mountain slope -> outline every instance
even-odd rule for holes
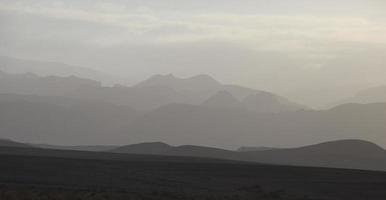
[[[113,145],[84,145],[72,146],[56,145],[38,144],[34,144],[33,146],[46,149],[65,150],[85,151],[98,152],[109,151],[109,150],[117,148],[119,146]]]
[[[225,91],[220,91],[206,100],[201,104],[202,106],[216,108],[234,108],[232,109],[239,108],[243,108],[243,105],[234,97],[229,92]]]
[[[386,151],[373,143],[359,140],[342,140],[340,141],[335,141],[329,142],[297,148],[287,149],[277,149],[264,151],[250,152],[245,152],[243,156],[250,158],[250,161],[254,161],[273,164],[289,165],[310,166],[342,168],[350,168],[372,170],[379,170],[386,171]]]
[[[128,141],[124,133],[127,132],[122,128],[129,122],[142,113],[124,106],[118,106],[103,102],[92,102],[71,100],[71,101],[62,100],[58,97],[54,98],[50,97],[45,98],[41,97],[18,95],[6,95],[0,94],[0,137],[37,143],[60,144],[74,145],[75,144],[92,144],[117,143],[122,139]]]
[[[271,112],[275,113],[293,111],[301,110],[305,110],[308,108],[305,106],[303,106],[299,104],[294,103],[282,97],[277,96],[267,92],[258,92],[260,93],[252,94],[243,99],[242,104],[248,109],[253,111],[262,112]]]
[[[30,148],[34,146],[30,145],[24,143],[16,142],[11,140],[5,139],[0,139],[0,146],[3,147],[17,147]]]

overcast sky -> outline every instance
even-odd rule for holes
[[[209,74],[225,83],[232,83],[280,93],[301,101],[315,101],[326,96],[367,87],[386,83],[386,1],[382,0],[220,0],[126,0],[0,0],[0,54],[22,58],[56,61],[98,69],[130,78],[134,80],[140,80],[157,73],[172,73],[178,76],[185,77],[201,73]],[[323,95],[317,97],[314,93]]]

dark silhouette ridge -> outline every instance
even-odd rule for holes
[[[236,150],[239,152],[248,152],[259,151],[272,150],[277,148],[269,147],[257,147],[247,146],[244,146],[240,147]]]
[[[234,160],[259,162],[260,163],[287,165],[312,166],[317,167],[342,168],[348,168],[372,170],[379,170],[386,171],[386,151],[382,148],[370,142],[361,140],[339,140],[296,148],[278,149],[269,149],[253,151],[233,151],[215,148],[189,145],[177,146],[171,146],[164,143],[143,143],[119,147],[111,151],[118,153],[142,154],[180,156],[204,157]]]
[[[114,145],[86,145],[70,146],[56,145],[38,144],[33,144],[34,147],[36,147],[48,149],[67,150],[82,151],[86,151],[99,152],[108,151],[116,148],[120,146]]]
[[[385,195],[384,184],[386,176],[386,172],[342,169],[266,165],[244,162],[204,158],[149,155],[122,154],[105,152],[91,152],[20,148],[10,147],[0,147],[0,178],[1,186],[0,195],[6,199],[42,199],[163,199],[187,200],[192,199],[241,199],[245,200],[268,199],[303,200],[340,199],[361,200],[365,199],[378,200],[383,200]]]
[[[317,144],[294,148],[273,149],[269,149],[250,151],[234,151],[210,147],[191,145],[172,146],[161,142],[149,142],[116,147],[108,146],[62,146],[62,147],[46,145],[36,145],[19,143],[8,140],[0,140],[0,147],[20,147],[29,149],[25,151],[9,149],[9,154],[15,155],[28,154],[35,154],[32,152],[42,153],[47,156],[55,156],[55,151],[58,156],[62,155],[66,157],[69,155],[75,154],[68,151],[59,151],[62,150],[90,151],[108,152],[127,154],[155,155],[164,156],[176,156],[221,159],[239,161],[253,162],[269,164],[319,167],[334,168],[341,168],[386,171],[386,150],[371,142],[360,140],[344,140],[325,142]],[[50,154],[46,154],[41,148],[36,148],[32,149],[32,147],[41,147],[44,149],[58,149],[52,150]]]
[[[3,147],[15,147],[30,148],[34,146],[23,143],[17,142],[7,139],[0,139],[0,146]]]

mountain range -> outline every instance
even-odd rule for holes
[[[293,148],[269,149],[261,149],[254,151],[235,151],[203,146],[187,145],[177,146],[173,146],[160,142],[141,143],[121,146],[66,146],[44,145],[27,144],[15,142],[10,140],[0,140],[0,147],[22,147],[32,149],[27,153],[36,152],[45,153],[45,149],[51,152],[51,156],[57,156],[71,154],[68,150],[77,151],[83,155],[82,151],[93,151],[111,153],[115,153],[110,157],[120,157],[115,154],[148,155],[156,155],[161,156],[184,157],[207,158],[227,160],[253,162],[264,164],[302,166],[317,167],[354,169],[371,170],[386,171],[386,150],[375,144],[367,141],[359,140],[346,140],[332,141],[311,145]],[[11,153],[23,154],[24,150],[12,149],[7,149]],[[49,149],[55,149],[60,151],[52,151]],[[67,152],[60,152],[65,149]]]
[[[173,144],[192,144],[230,148],[235,148],[241,146],[272,146],[276,147],[295,146],[323,141],[353,138],[375,141],[382,146],[386,145],[385,135],[386,127],[386,103],[364,104],[349,104],[322,111],[307,110],[277,113],[266,113],[240,109],[211,108],[199,105],[177,104],[170,104],[151,111],[142,111],[104,101],[95,101],[66,98],[59,96],[47,96],[8,94],[0,94],[0,137],[39,143],[74,145],[117,144],[133,143],[145,141],[163,141]]]
[[[204,75],[199,75],[184,79],[176,78],[171,75],[157,75],[132,87],[122,86],[116,86],[112,87],[102,86],[100,82],[88,79],[80,78],[74,76],[64,77],[55,76],[41,77],[31,73],[25,74],[11,74],[0,71],[0,93],[10,93],[47,96],[61,96],[87,100],[106,101],[118,105],[125,105],[140,110],[151,110],[168,104],[177,103],[191,104],[198,105],[205,101],[213,95],[217,95],[218,92],[225,91],[229,92],[237,98],[244,99],[252,110],[263,112],[284,112],[302,109],[306,109],[306,106],[299,105],[277,95],[270,93],[237,86],[222,85],[211,77]]]
[[[351,103],[340,105],[324,110],[311,110],[306,106],[298,104],[278,95],[269,92],[252,89],[240,86],[223,84],[207,75],[198,75],[187,78],[178,78],[170,74],[153,76],[131,87],[119,85],[111,87],[102,85],[99,81],[73,76],[41,76],[31,73],[14,74],[0,71],[0,137],[24,141],[61,145],[89,145],[90,149],[99,150],[95,144],[113,144],[109,146],[151,141],[162,141],[172,144],[192,144],[225,148],[237,148],[241,146],[259,146],[290,147],[319,142],[351,138],[375,141],[382,146],[386,146],[385,134],[386,130],[386,103],[355,104]],[[358,95],[370,97],[382,92],[382,87],[362,92]]]

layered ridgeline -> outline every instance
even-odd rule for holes
[[[341,140],[294,148],[270,149],[244,152],[227,150],[215,148],[189,145],[179,146],[171,146],[167,144],[158,142],[150,143],[143,143],[124,146],[111,150],[111,152],[121,153],[178,156],[204,157],[257,162],[262,163],[286,165],[311,166],[321,167],[342,168],[348,168],[386,171],[386,150],[373,143],[360,140]]]
[[[72,155],[76,156],[77,152],[63,151],[64,150],[75,150],[79,152],[79,156],[84,156],[88,153],[78,151],[94,151],[105,152],[103,157],[109,157],[114,158],[123,157],[125,156],[116,154],[128,154],[145,155],[153,155],[202,158],[254,162],[266,164],[321,167],[332,168],[362,169],[369,170],[377,170],[386,171],[386,151],[382,148],[375,144],[367,141],[359,140],[345,140],[326,142],[318,144],[294,148],[269,149],[243,152],[203,146],[186,145],[178,146],[172,146],[165,143],[159,142],[141,143],[116,147],[110,146],[69,146],[39,145],[25,144],[7,140],[0,140],[0,154],[21,155],[46,155],[52,157],[58,157]],[[17,149],[16,147],[23,147],[23,149]],[[49,149],[61,149],[55,151]],[[22,150],[26,148],[31,148],[28,150]]]
[[[12,74],[1,72],[0,77],[0,137],[37,143],[60,144],[70,145],[119,144],[137,143],[143,141],[164,141],[171,144],[192,144],[232,148],[243,146],[297,146],[324,141],[352,138],[375,141],[382,146],[386,145],[384,134],[386,130],[386,103],[365,104],[349,104],[338,106],[328,110],[308,110],[304,107],[272,93],[255,90],[237,86],[224,85],[206,75],[200,75],[185,79],[177,78],[171,75],[157,75],[132,87],[119,86],[115,87],[105,87],[96,81],[74,77],[60,77],[56,76],[42,77],[32,74]]]
[[[255,112],[243,109],[227,109],[215,108],[197,105],[179,104],[171,104],[152,111],[144,112],[106,102],[74,99],[61,97],[7,94],[0,94],[0,137],[37,143],[76,145],[113,144],[122,144],[135,143],[143,141],[164,141],[171,144],[192,144],[232,148],[243,146],[271,146],[275,147],[290,146],[298,146],[323,141],[353,138],[375,141],[382,146],[386,145],[385,133],[386,129],[386,103],[368,104],[349,104],[322,111],[300,111],[277,113],[269,113]]]
[[[150,110],[173,103],[193,104],[198,105],[219,92],[224,91],[228,92],[241,101],[246,101],[249,106],[256,111],[271,112],[281,112],[306,109],[305,106],[299,105],[277,95],[270,93],[237,86],[224,85],[206,75],[200,75],[185,79],[177,78],[171,75],[157,75],[132,87],[128,87],[119,85],[114,87],[103,87],[100,82],[73,76],[67,77],[52,76],[42,77],[32,74],[11,74],[0,71],[0,93],[32,94],[46,96],[61,96],[87,100],[93,100],[104,101],[119,105],[123,105],[142,110]],[[264,107],[267,109],[258,109]]]

